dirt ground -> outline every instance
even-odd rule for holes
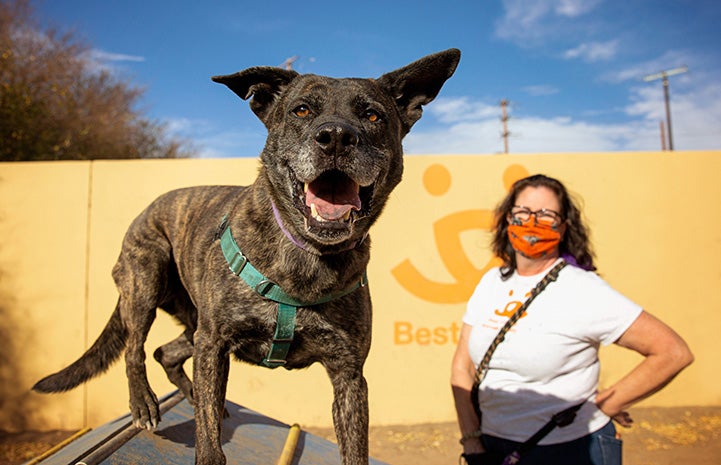
[[[624,465],[681,465],[690,464],[721,465],[721,407],[689,407],[685,408],[637,408],[630,411],[635,421],[632,428],[621,431],[624,442]],[[374,458],[393,465],[457,465],[460,451],[456,423],[431,423],[418,425],[374,427],[370,429],[370,452]],[[0,433],[0,465],[19,465],[37,456],[73,433],[72,431],[55,431],[46,433],[28,432],[14,434]],[[305,428],[307,432],[335,441],[334,434],[330,428]]]

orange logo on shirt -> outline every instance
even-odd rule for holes
[[[508,302],[503,310],[494,309],[494,313],[499,316],[509,318],[523,305],[522,301],[513,300]],[[527,299],[530,295],[530,291],[523,296]],[[509,293],[509,297],[513,297],[513,289]],[[526,312],[524,312],[521,317],[522,318],[526,316]]]

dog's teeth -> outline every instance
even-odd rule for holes
[[[351,209],[344,214],[343,219],[345,221],[349,221],[351,216]]]
[[[322,222],[326,221],[323,217],[318,214],[316,205],[312,202],[310,206],[311,212],[311,216],[316,220],[320,222]]]
[[[304,193],[307,193],[308,191],[309,184],[307,183],[308,182],[304,183]]]

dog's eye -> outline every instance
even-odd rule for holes
[[[305,105],[300,105],[294,109],[293,112],[294,115],[300,118],[304,118],[309,116],[311,112],[309,108]]]
[[[380,116],[375,110],[370,109],[365,112],[364,117],[369,121],[374,123],[379,121],[381,117]]]

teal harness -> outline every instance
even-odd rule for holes
[[[365,271],[359,281],[355,283],[345,290],[327,295],[313,302],[302,302],[291,297],[275,283],[264,276],[253,266],[243,254],[233,237],[229,225],[226,225],[220,237],[220,246],[231,271],[242,279],[250,288],[263,297],[276,302],[278,306],[275,332],[268,355],[259,364],[273,369],[286,364],[286,358],[294,335],[297,309],[299,307],[307,307],[329,302],[348,294],[367,284],[367,276]],[[227,223],[224,217],[221,228]]]

